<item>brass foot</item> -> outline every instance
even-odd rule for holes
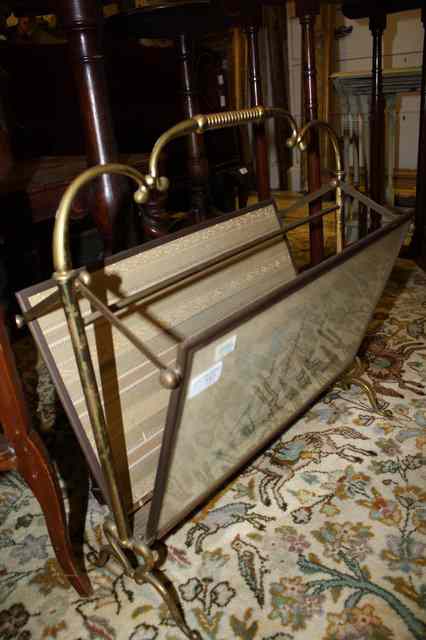
[[[378,400],[377,395],[372,384],[361,377],[364,371],[360,358],[356,357],[354,362],[350,369],[341,377],[337,383],[342,389],[347,390],[353,385],[357,386],[366,394],[370,404],[377,413],[387,418],[392,418],[393,414],[391,410],[382,408]]]
[[[143,576],[143,581],[149,582],[151,585],[163,599],[169,610],[171,615],[179,628],[191,640],[199,640],[201,637],[198,631],[192,630],[188,627],[186,623],[174,589],[172,590],[170,583],[166,587],[164,576],[160,573],[155,573],[151,571]],[[139,583],[139,580],[136,576],[135,580]]]
[[[179,603],[178,596],[172,585],[162,573],[154,568],[160,559],[157,551],[151,549],[143,543],[132,539],[120,540],[118,534],[116,526],[112,520],[108,518],[105,522],[103,527],[105,535],[108,541],[108,545],[102,547],[96,559],[95,564],[100,567],[105,565],[109,558],[113,557],[123,568],[126,575],[134,579],[138,584],[149,583],[157,592],[161,596],[177,626],[189,640],[201,640],[199,631],[191,630],[186,623]]]

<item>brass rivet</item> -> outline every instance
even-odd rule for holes
[[[148,187],[142,186],[134,193],[134,201],[138,204],[144,204],[148,201],[149,197],[149,192],[147,188]]]

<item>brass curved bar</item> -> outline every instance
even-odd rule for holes
[[[54,276],[58,284],[62,283],[71,278],[73,274],[69,243],[69,220],[73,201],[80,189],[94,179],[106,173],[125,176],[135,180],[138,185],[138,189],[134,196],[136,201],[139,193],[149,192],[145,176],[130,166],[117,163],[109,163],[91,167],[78,176],[68,187],[62,197],[57,211],[53,235],[53,252]],[[81,272],[76,284],[93,305],[132,342],[160,371],[160,381],[163,387],[170,389],[176,388],[180,382],[180,375],[177,371],[170,369],[165,365],[130,332],[126,328],[109,310],[85,285],[90,284],[90,275],[86,272]]]
[[[145,177],[137,170],[129,166],[117,163],[108,163],[106,164],[93,166],[83,172],[69,185],[62,197],[57,211],[53,235],[53,261],[55,273],[60,274],[64,274],[72,269],[69,247],[69,221],[71,210],[71,206],[79,190],[84,186],[96,178],[104,174],[111,174],[122,175],[131,178],[137,182],[139,188],[137,192],[146,190],[146,184]]]
[[[169,185],[167,178],[158,176],[158,168],[160,155],[165,146],[176,138],[193,133],[202,134],[208,131],[241,125],[247,123],[262,122],[269,118],[284,118],[289,122],[292,132],[291,136],[287,141],[287,146],[291,148],[295,146],[297,141],[297,125],[292,115],[284,109],[277,107],[268,107],[258,106],[252,108],[208,114],[201,114],[179,123],[162,134],[155,144],[151,153],[149,164],[149,175],[145,176],[145,181],[148,191],[139,191],[136,199],[139,204],[145,203],[149,197],[149,190],[155,188],[161,192],[166,191]]]
[[[336,173],[339,180],[342,180],[344,176],[343,161],[338,139],[337,135],[333,128],[326,122],[321,120],[314,120],[307,123],[299,132],[296,140],[296,144],[302,152],[306,151],[308,146],[303,140],[308,131],[312,129],[322,129],[327,132],[332,144],[335,157],[336,167]]]
[[[160,155],[164,147],[170,142],[175,139],[198,131],[198,123],[194,117],[180,122],[176,125],[166,131],[159,137],[154,146],[150,155],[148,181],[150,188],[154,187],[159,191],[166,191],[168,188],[168,180],[158,176],[158,163]],[[143,202],[139,202],[141,205]]]
[[[293,148],[297,144],[298,131],[297,124],[293,116],[289,112],[282,108],[278,107],[265,107],[266,117],[270,117],[280,119],[286,119],[290,126],[292,132],[291,137],[287,139],[286,143],[289,148]]]
[[[337,253],[342,253],[345,242],[345,233],[343,215],[343,201],[342,192],[339,186],[344,177],[343,162],[342,156],[337,135],[334,130],[327,122],[320,120],[314,120],[307,123],[299,132],[297,136],[296,144],[302,152],[306,151],[308,146],[303,139],[311,129],[322,129],[327,133],[331,141],[334,153],[336,166],[336,179],[333,181],[336,188],[336,203],[338,208],[336,212],[336,229]]]

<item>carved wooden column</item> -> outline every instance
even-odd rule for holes
[[[385,101],[383,91],[382,48],[383,33],[386,27],[386,15],[385,11],[378,9],[370,17],[369,23],[373,39],[372,82],[372,89],[370,111],[370,193],[372,199],[381,204],[385,202]],[[371,223],[372,229],[380,227],[380,218],[378,214],[373,214]]]
[[[251,106],[263,105],[263,95],[261,79],[258,40],[259,26],[256,21],[243,28],[247,38],[248,50],[248,66],[250,90]],[[270,188],[268,149],[265,123],[259,124],[255,124],[253,128],[255,144],[256,170],[257,186],[259,200],[265,200],[271,197]]]
[[[296,0],[296,10],[302,29],[302,67],[304,94],[304,110],[306,122],[318,119],[317,74],[316,67],[315,42],[315,21],[320,9],[320,0]],[[308,150],[308,184],[310,192],[321,188],[320,151],[318,133],[312,131],[311,140]],[[310,248],[312,265],[320,263],[324,256],[324,246],[323,225],[322,218],[310,224]],[[310,206],[310,214],[314,214],[321,210],[321,202],[317,201]]]
[[[424,39],[422,75],[421,96],[420,121],[417,171],[416,194],[416,202],[415,225],[414,233],[410,249],[412,253],[422,268],[426,268],[426,215],[425,211],[426,205],[426,183],[425,179],[426,167],[426,3],[424,3],[421,16],[423,27],[425,31]]]
[[[116,161],[118,157],[109,104],[100,36],[102,18],[100,2],[91,0],[59,0],[60,16],[67,34],[72,66],[77,88],[86,139],[88,165]],[[94,195],[95,203],[93,213],[96,224],[102,235],[104,241],[105,253],[113,253],[116,244],[113,231],[115,219],[126,193],[126,183],[120,177],[102,176],[97,184]]]
[[[205,219],[209,208],[208,185],[209,171],[203,136],[192,134],[188,138],[188,165],[191,184],[191,203],[190,210],[195,222],[199,222]],[[181,77],[182,101],[185,118],[190,118],[199,113],[198,97],[194,77],[194,65],[191,39],[187,34],[181,33],[176,40]]]

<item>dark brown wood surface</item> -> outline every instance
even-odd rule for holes
[[[263,92],[260,67],[258,35],[260,26],[256,23],[252,23],[244,29],[247,38],[248,46],[248,66],[251,106],[264,105]],[[255,146],[256,170],[257,188],[259,200],[265,200],[270,198],[270,187],[269,168],[268,147],[265,124],[261,123],[253,126]]]
[[[302,32],[302,69],[303,81],[304,113],[306,122],[318,120],[318,111],[317,76],[315,46],[315,25],[316,17],[319,13],[320,5],[319,0],[296,0],[296,11],[300,21]],[[315,191],[321,187],[321,180],[320,151],[318,132],[312,132],[307,154],[308,180],[309,191]],[[323,224],[322,220],[317,220],[310,225],[310,242],[311,264],[316,265],[324,259],[324,243]],[[315,215],[321,208],[320,201],[310,207],[310,213]]]
[[[104,59],[100,36],[102,18],[101,5],[93,0],[59,0],[58,5],[61,19],[67,35],[70,58],[75,80],[84,127],[88,166],[97,164],[117,161],[117,148],[113,127],[105,73]],[[99,179],[95,192],[95,204],[93,212],[96,224],[104,240],[105,251],[107,255],[117,249],[115,240],[114,225],[118,212],[123,206],[127,193],[127,183],[121,178],[106,175]]]
[[[385,184],[385,100],[383,92],[383,77],[382,58],[383,34],[386,27],[386,13],[378,10],[371,15],[369,23],[373,41],[372,74],[372,88],[370,110],[370,161],[369,176],[370,194],[373,200],[381,204],[386,200],[384,190]],[[374,215],[371,222],[373,228],[378,228],[381,222]]]
[[[119,37],[172,37],[176,39],[183,100],[183,109],[184,117],[191,117],[199,111],[191,43],[192,38],[207,32],[224,31],[236,25],[241,25],[245,28],[248,40],[249,60],[249,79],[251,91],[251,105],[263,104],[257,36],[261,17],[262,0],[213,0],[209,2],[205,0],[178,0],[139,8],[114,16],[109,20],[108,32]],[[188,146],[188,160],[191,183],[191,211],[193,220],[200,221],[207,215],[211,207],[209,202],[208,183],[209,168],[203,140],[194,134],[189,137]],[[257,125],[254,130],[258,188],[259,198],[263,200],[270,197],[268,156],[265,126]]]
[[[345,0],[342,4],[342,11],[345,16],[351,19],[357,19],[369,17],[372,9],[383,9],[388,13],[401,12],[421,8],[423,0],[349,0]]]
[[[275,106],[287,109],[290,102],[289,97],[289,76],[288,53],[287,18],[286,2],[281,2],[280,6],[265,6],[263,10],[263,21],[267,35],[270,64],[272,99],[271,103]],[[279,188],[285,190],[289,189],[288,176],[288,171],[292,165],[292,152],[285,143],[291,134],[290,128],[285,120],[277,119],[274,124],[274,141],[279,161]]]
[[[208,195],[208,184],[209,170],[203,135],[191,134],[187,139],[187,153],[188,171],[191,183],[190,210],[191,219],[195,222],[200,222],[207,217],[209,208]],[[181,99],[185,118],[191,118],[200,112],[195,73],[195,61],[193,53],[193,44],[191,36],[185,33],[179,33],[176,39],[177,53],[181,82]]]

